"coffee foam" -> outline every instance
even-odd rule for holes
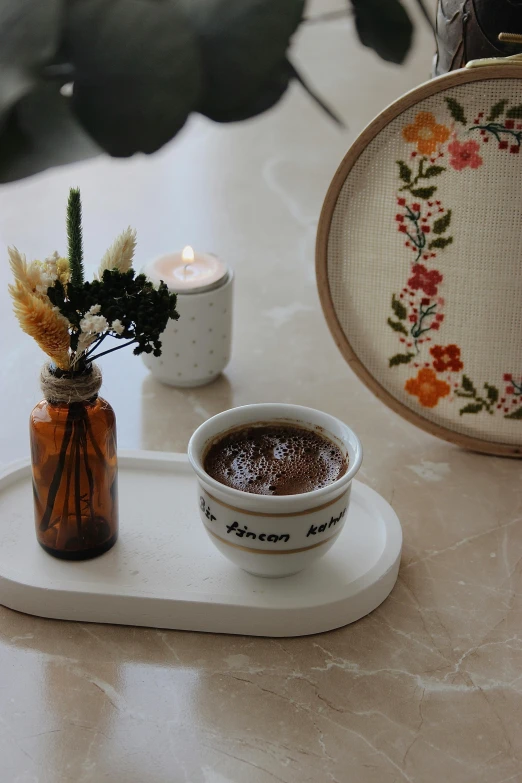
[[[274,425],[253,426],[238,429],[223,436],[210,447],[204,459],[204,468],[209,475],[224,485],[249,493],[267,495],[285,495],[305,493],[331,484],[347,471],[347,461],[339,447],[319,433],[293,425]]]

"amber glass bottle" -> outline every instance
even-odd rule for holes
[[[118,538],[117,461],[115,415],[111,406],[103,399],[96,396],[87,401],[66,403],[53,403],[43,400],[33,409],[30,419],[30,429],[36,533],[39,544],[50,554],[63,559],[80,560],[96,557],[111,548]]]

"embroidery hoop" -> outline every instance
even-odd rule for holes
[[[316,271],[319,296],[326,320],[335,342],[349,365],[366,386],[385,404],[411,423],[438,437],[468,449],[488,454],[510,456],[522,458],[522,421],[513,421],[511,425],[517,429],[517,443],[503,442],[474,436],[452,428],[450,420],[445,424],[428,419],[420,407],[410,407],[379,381],[362,357],[356,353],[346,329],[342,325],[331,290],[331,275],[333,267],[349,266],[342,256],[329,257],[329,247],[332,237],[332,223],[342,190],[354,167],[373,140],[396,119],[409,109],[431,97],[457,86],[506,79],[518,79],[522,86],[521,66],[508,63],[504,64],[496,63],[453,72],[437,78],[418,87],[403,96],[388,107],[367,126],[349,149],[334,176],[325,198],[318,225],[316,248]],[[345,297],[347,301],[357,295],[357,291],[349,291],[346,284]],[[520,181],[520,170],[513,173]],[[448,338],[441,338],[441,342],[448,342]]]

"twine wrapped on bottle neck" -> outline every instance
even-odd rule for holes
[[[73,374],[75,373],[56,372],[51,363],[46,363],[42,368],[40,376],[40,384],[44,397],[49,403],[60,404],[69,404],[77,402],[86,402],[96,397],[102,384],[102,374],[100,368],[95,364],[91,365],[89,372]]]

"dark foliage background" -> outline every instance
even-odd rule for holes
[[[289,41],[300,24],[307,22],[305,0],[2,0],[0,7],[0,183],[17,179],[56,165],[86,158],[105,152],[113,156],[129,156],[137,152],[153,153],[173,138],[193,111],[219,122],[243,121],[270,108],[283,96],[291,80],[297,78],[314,99],[333,116],[297,72],[288,55]],[[390,63],[403,63],[411,45],[414,28],[401,0],[346,0],[346,13],[352,14],[360,41]]]

